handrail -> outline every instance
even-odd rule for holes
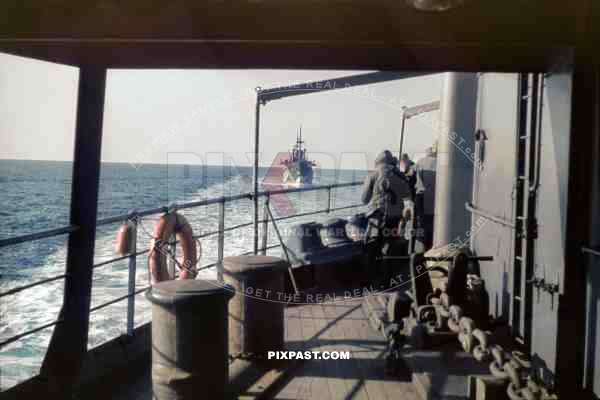
[[[14,245],[26,242],[37,240],[69,233],[76,231],[78,227],[74,225],[70,225],[62,227],[29,234],[22,235],[0,240],[0,248],[7,246]]]
[[[121,256],[103,261],[98,263],[94,264],[92,268],[94,269],[111,264],[116,262],[125,260],[130,258],[130,257],[142,255],[147,253],[151,250],[149,248],[143,250]]]
[[[142,255],[149,252],[151,249],[145,249],[132,254],[121,256],[95,264],[93,268],[97,268],[109,264],[127,259],[133,255]],[[318,210],[276,218],[273,220],[278,221],[323,213],[328,212],[325,208],[324,210]],[[253,221],[249,223],[244,223],[225,228],[222,232],[226,232],[253,225]],[[346,206],[338,207],[329,209],[329,213],[346,209],[359,207],[363,204],[354,204]],[[214,230],[202,234],[193,236],[194,239],[198,239],[218,234],[220,230]],[[215,263],[197,268],[196,271],[214,267],[218,265],[218,263]],[[278,245],[267,247],[267,250],[280,246]],[[269,220],[267,219],[263,219],[258,221],[261,223]],[[171,244],[179,243],[179,239],[170,243]],[[241,254],[245,255],[253,253],[252,251]]]
[[[146,286],[146,287],[137,290],[132,293],[118,297],[106,302],[96,306],[90,308],[90,313],[94,312],[101,309],[129,298],[133,296],[137,295],[145,291],[150,288],[150,286]]]
[[[0,348],[1,348],[22,338],[38,332],[42,330],[46,329],[63,322],[60,318],[56,320],[31,329],[12,336],[5,340],[0,343]],[[106,307],[113,304],[139,294],[143,292],[149,288],[149,285],[132,293],[118,297],[94,307],[90,308],[90,313]]]
[[[66,274],[61,274],[29,284],[17,287],[0,293],[0,298],[43,284],[58,280],[66,277]],[[120,261],[126,260],[133,256],[139,256],[147,253],[151,250],[149,248],[143,250],[99,262],[93,265],[93,269],[99,268]],[[275,218],[274,220],[277,221],[323,213],[327,213],[327,210],[317,210],[310,212]],[[245,227],[250,226],[254,223],[244,223],[225,228],[222,232],[226,232]],[[354,204],[335,208],[330,208],[329,212],[332,212],[361,206],[361,204]],[[199,235],[195,235],[194,239],[204,238],[205,237],[218,234],[219,230],[215,230]],[[217,266],[217,262],[206,266],[199,267],[197,271],[210,268]],[[275,245],[273,246],[268,246],[267,249],[268,250],[281,245]],[[254,252],[246,252],[241,255],[247,255]],[[264,219],[258,222],[261,222],[269,221]],[[173,243],[177,243],[180,241],[176,241]]]
[[[134,212],[136,216],[140,217],[152,215],[167,211],[173,209],[184,209],[197,207],[217,204],[221,202],[229,202],[246,199],[252,199],[253,194],[249,192],[231,196],[223,196],[215,198],[201,200],[184,203],[179,203]],[[362,185],[362,182],[355,182],[344,183],[325,185],[317,185],[304,187],[263,191],[257,193],[258,197],[270,196],[278,194],[283,194],[334,189],[348,187],[352,187]],[[101,219],[98,220],[97,226],[120,222],[126,220],[132,216],[131,212]]]
[[[328,213],[341,210],[363,206],[363,204],[352,204],[352,205],[335,208],[330,208],[328,211],[327,209],[319,210],[303,213],[286,216],[275,218],[274,217],[274,221],[279,221],[284,220],[311,215],[324,213]]]
[[[468,201],[465,205],[465,209],[470,212],[481,216],[486,219],[499,224],[510,228],[515,229],[515,224],[502,218],[495,216],[480,209]]]
[[[63,321],[59,319],[42,325],[12,336],[5,340],[0,343],[0,348],[1,348],[22,338],[30,335],[45,329],[49,328]]]
[[[173,208],[178,209],[183,209],[216,204],[220,202],[229,202],[239,200],[253,198],[252,193],[247,193],[231,196],[225,196],[197,201],[176,204],[172,207],[168,206],[164,206],[138,211],[134,215],[140,217],[161,213]],[[74,225],[69,225],[61,227],[4,239],[0,239],[0,248],[27,242],[70,233],[75,231],[79,228]],[[308,187],[263,191],[258,193],[259,197],[269,196],[277,194],[292,193],[349,187],[357,186],[363,184],[360,182],[349,182],[345,183],[324,185],[316,185]],[[97,226],[105,225],[118,222],[123,222],[132,216],[132,212],[117,215],[97,220]],[[236,229],[236,227],[227,227],[224,231]],[[239,227],[252,225],[254,223],[249,223],[238,226]]]
[[[64,274],[59,275],[51,277],[37,281],[33,283],[24,285],[10,289],[1,293],[0,294],[0,298],[4,297],[8,295],[14,294],[24,290],[55,281],[64,278],[68,275]]]
[[[174,209],[181,209],[218,204],[244,199],[249,199],[254,197],[249,193],[232,196],[224,196],[217,198],[178,204],[168,207],[159,207],[115,216],[99,220],[97,225],[104,225],[112,223],[125,221],[129,218],[147,216]],[[275,218],[272,221],[277,221],[323,213],[328,213],[345,209],[360,207],[363,204],[354,204],[335,208],[331,208],[331,189],[337,188],[357,186],[361,184],[360,182],[351,182],[334,185],[319,185],[307,187],[258,192],[258,197],[280,194],[321,190],[328,189],[328,204],[326,209]],[[0,241],[0,248],[6,246],[74,232],[78,227],[73,225],[1,240]],[[40,285],[63,279],[68,275],[62,274],[10,289],[0,294],[0,298]],[[0,343],[1,348],[22,338],[53,326],[63,321],[59,319],[12,336]],[[138,256],[149,252],[150,248],[139,251],[134,249],[132,253],[96,263],[91,267],[95,269],[120,261],[130,259],[130,276],[132,272],[132,260]],[[136,290],[130,287],[129,293],[96,306],[89,309],[91,313],[126,299],[131,299],[138,294],[149,288],[147,287]],[[197,239],[218,234],[253,225],[253,221],[203,233],[193,237]],[[212,268],[219,266],[220,261],[199,267],[196,271]],[[281,246],[280,243],[263,247],[265,251]],[[128,315],[128,331],[130,330],[133,319],[133,315]],[[255,253],[252,251],[241,253],[245,255]],[[265,219],[258,222],[269,221]]]

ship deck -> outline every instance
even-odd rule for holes
[[[320,360],[286,361],[281,370],[264,370],[264,374],[254,374],[254,378],[245,381],[243,387],[238,387],[233,398],[249,399],[262,398],[291,399],[383,399],[400,398],[408,400],[417,398],[409,377],[389,377],[384,374],[386,344],[381,335],[371,328],[361,306],[360,299],[344,302],[331,302],[287,307],[285,313],[285,330],[286,350],[336,351],[350,351],[350,360]],[[114,385],[110,393],[103,393],[101,398],[152,400],[150,368],[145,368],[143,372],[135,381],[125,385]],[[234,369],[244,368],[242,360],[230,364],[230,376]]]

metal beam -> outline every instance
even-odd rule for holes
[[[263,103],[288,97],[320,92],[350,88],[358,86],[371,84],[395,80],[423,76],[433,74],[430,72],[400,72],[378,71],[376,72],[368,73],[342,77],[338,78],[302,83],[262,90],[259,94],[259,98]]]
[[[326,69],[351,70],[426,71],[515,72],[547,71],[568,65],[572,62],[573,46],[558,46],[545,36],[544,43],[536,46],[527,46],[520,42],[513,44],[493,44],[488,42],[450,46],[446,43],[398,42],[385,43],[359,42],[311,42],[305,43],[296,41],[216,40],[188,41],[184,40],[126,41],[107,42],[88,40],[26,40],[4,41],[0,38],[0,52],[58,63],[78,66],[84,63],[100,63],[110,68],[131,69],[251,69]]]
[[[436,100],[431,102],[411,107],[407,107],[404,111],[406,114],[406,120],[417,116],[421,114],[437,110],[440,108],[440,100]]]
[[[40,373],[47,381],[52,391],[71,390],[73,385],[77,382],[87,350],[90,306],[92,286],[92,272],[94,253],[99,183],[103,114],[106,78],[106,68],[91,65],[80,68],[79,79],[78,96],[70,214],[70,224],[80,227],[69,234],[63,303],[59,318],[62,322],[55,327]]]
[[[403,107],[402,109],[403,113],[402,117],[401,126],[400,143],[399,150],[399,155],[401,158],[403,151],[403,146],[405,133],[406,121],[411,118],[415,117],[421,114],[437,110],[440,108],[440,100],[411,107]]]

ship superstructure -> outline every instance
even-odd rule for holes
[[[309,185],[313,183],[314,173],[313,167],[317,165],[315,162],[307,159],[307,150],[302,139],[302,128],[300,125],[295,145],[289,153],[289,158],[281,162],[286,167],[283,177],[283,183],[289,185]]]

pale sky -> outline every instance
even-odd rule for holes
[[[213,164],[234,162],[238,165],[249,165],[248,153],[253,152],[255,96],[251,92],[257,85],[264,88],[357,74],[366,71],[282,70],[109,70],[104,118],[102,161],[114,162],[135,162],[143,154],[145,163],[183,162]],[[363,87],[299,96],[271,102],[261,109],[261,159],[263,165],[270,165],[277,152],[286,152],[293,143],[300,123],[311,158],[317,160],[323,168],[361,168],[385,148],[398,152],[402,105],[414,106],[439,99],[441,90],[441,74],[388,82]],[[78,72],[76,68],[17,57],[0,53],[0,158],[17,159],[72,160]],[[420,119],[407,121],[405,148],[409,154],[419,156],[435,139],[435,131]],[[205,109],[212,103],[212,111],[201,116],[198,110]],[[166,131],[169,138],[162,143]],[[432,117],[437,118],[437,110]]]

